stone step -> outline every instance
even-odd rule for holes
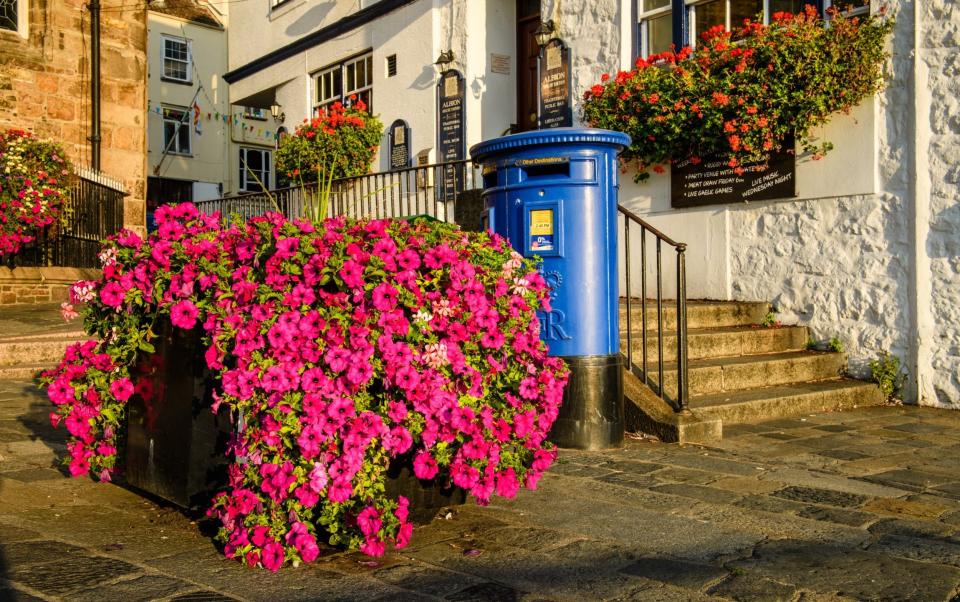
[[[691,398],[690,409],[701,419],[720,419],[725,426],[736,424],[757,422],[770,419],[884,404],[885,397],[875,384],[846,378],[834,379],[744,390],[736,392],[725,392]]]
[[[688,366],[689,392],[691,397],[794,383],[837,378],[847,362],[844,354],[812,351],[788,351],[790,352],[692,360]],[[669,400],[676,400],[677,372],[676,363],[664,364],[664,379],[666,395]],[[654,390],[658,390],[659,375],[655,365],[650,368],[649,381]]]
[[[42,371],[49,369],[55,366],[57,362],[42,362],[38,363],[27,363],[4,366],[0,366],[0,380],[32,380]]]
[[[770,304],[765,302],[716,301],[692,300],[687,302],[687,330],[696,329],[735,326],[744,326],[761,323],[770,310]],[[663,303],[663,327],[665,331],[676,331],[676,302],[671,300]],[[630,326],[635,330],[642,330],[643,312],[640,298],[635,298],[630,301]],[[646,329],[657,330],[657,308],[655,299],[648,299],[646,309]],[[619,325],[622,332],[627,330],[627,304],[625,299],[620,299]]]
[[[688,329],[688,360],[739,356],[805,350],[808,339],[808,329],[803,326],[786,326],[775,328],[739,326],[721,328]],[[663,334],[663,362],[677,362],[677,334],[668,331]],[[657,334],[648,332],[647,349],[648,365],[659,363]],[[643,345],[642,332],[634,331],[632,344],[633,364],[641,366]],[[621,347],[623,354],[627,353],[627,339],[624,333],[621,337]]]
[[[0,341],[0,366],[11,366],[36,363],[53,365],[61,360],[67,347],[75,342],[88,339],[87,335],[81,331],[74,331],[65,333],[45,334],[17,337],[9,337]]]

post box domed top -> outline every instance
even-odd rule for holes
[[[625,134],[608,130],[592,128],[554,128],[554,129],[531,131],[506,136],[475,144],[470,150],[472,160],[476,162],[505,153],[509,154],[527,149],[545,146],[570,146],[574,147],[593,146],[614,146],[619,150],[628,146],[632,140]]]

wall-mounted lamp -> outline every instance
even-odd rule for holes
[[[535,38],[539,46],[543,49],[553,38],[556,31],[554,22],[551,20],[545,21],[547,22],[541,21],[534,33]]]
[[[434,64],[438,71],[441,74],[446,72],[454,61],[454,54],[452,50],[442,51]]]
[[[282,106],[275,102],[270,107],[271,114],[276,122],[283,122],[285,119],[285,114],[282,110]]]

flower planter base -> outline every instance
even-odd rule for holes
[[[399,495],[406,497],[410,502],[410,521],[416,525],[428,524],[443,507],[465,504],[467,495],[463,489],[452,486],[445,488],[436,481],[423,481],[416,478],[411,469],[409,463],[393,464],[388,470],[385,489],[387,496],[394,498]]]
[[[204,367],[199,337],[176,329],[159,339],[156,346],[160,365],[154,376],[155,395],[148,404],[134,396],[128,404],[124,475],[124,482],[133,488],[187,509],[205,509],[217,491],[226,486],[226,445],[232,430],[229,413],[224,407],[216,416],[210,411],[212,383]],[[401,494],[410,500],[410,518],[416,524],[428,524],[441,508],[465,503],[467,492],[455,487],[444,488],[439,482],[419,480],[413,475],[409,461],[392,464],[387,474],[386,493],[393,498]]]
[[[135,395],[128,404],[124,476],[124,482],[134,488],[171,502],[184,508],[205,508],[220,485],[226,482],[226,444],[231,432],[229,413],[224,407],[216,416],[210,410],[210,387],[204,367],[199,337],[178,330],[157,340],[157,356],[161,363],[154,376],[154,398],[146,402]]]

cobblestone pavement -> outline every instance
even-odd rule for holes
[[[721,447],[712,449],[633,441],[622,450],[599,453],[565,452],[537,490],[484,508],[466,504],[416,530],[411,547],[374,562],[362,555],[327,552],[316,564],[276,574],[245,568],[220,556],[204,527],[176,510],[156,504],[118,486],[65,477],[56,467],[55,455],[63,453],[64,435],[47,424],[48,405],[27,382],[0,382],[0,600],[368,600],[532,601],[561,600],[960,600],[960,413],[916,408],[873,408],[730,428]]]

